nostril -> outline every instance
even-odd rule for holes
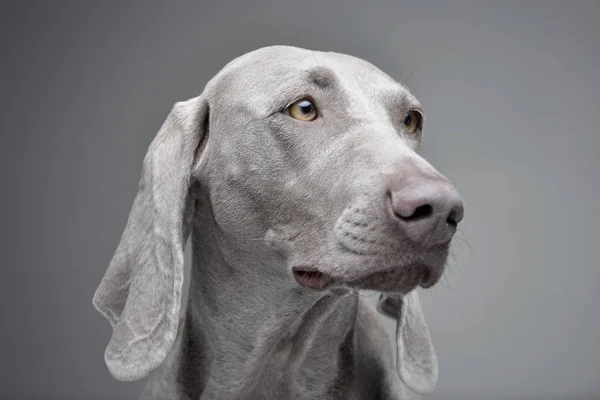
[[[456,227],[458,224],[455,211],[454,213],[453,211],[448,217],[446,220],[447,223],[452,226]]]
[[[449,225],[453,227],[457,227],[458,223],[460,223],[463,218],[464,212],[464,207],[462,203],[463,202],[457,202],[451,210],[446,220],[446,221]]]
[[[433,207],[428,204],[426,204],[421,206],[417,207],[411,215],[406,217],[402,216],[399,215],[399,217],[406,221],[414,221],[423,219],[427,218],[432,215],[433,211]]]

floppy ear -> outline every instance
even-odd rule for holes
[[[420,303],[417,289],[400,298],[389,297],[381,294],[377,307],[380,313],[397,320],[396,335],[397,352],[396,367],[399,375],[404,384],[414,392],[422,394],[431,393],[436,387],[438,376],[438,364],[437,359]]]
[[[184,102],[176,103],[148,149],[143,165],[137,193],[121,240],[93,299],[94,307],[112,324],[113,334],[105,352],[105,359],[108,369],[115,378],[125,381],[140,379],[160,365],[173,345],[177,332],[183,280],[184,248],[190,229],[194,203],[189,193],[190,179],[196,156],[206,139],[208,106],[200,96]]]

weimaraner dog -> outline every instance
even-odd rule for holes
[[[463,214],[462,199],[450,183],[417,153],[423,125],[423,107],[408,90],[368,62],[353,56],[275,45],[250,52],[227,64],[207,85],[199,96],[176,104],[147,150],[138,189],[120,244],[94,296],[94,306],[110,321],[114,332],[104,355],[112,376],[125,382],[149,376],[141,399],[276,399],[402,399],[410,392],[427,393],[435,388],[438,372],[437,361],[416,291],[434,285],[443,274],[451,241]],[[188,306],[180,315],[184,267],[184,246],[191,233],[193,259]],[[378,312],[397,319],[395,354]],[[366,290],[381,293],[378,308],[359,294]]]

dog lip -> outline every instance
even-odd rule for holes
[[[360,276],[341,280],[347,286],[353,288],[360,288],[370,290],[390,292],[405,293],[409,292],[417,287],[421,287],[425,289],[432,287],[440,280],[441,276],[433,266],[428,266],[424,264],[413,264],[410,268],[416,268],[417,271],[406,270],[402,274],[402,266],[377,271],[364,274]],[[409,276],[400,276],[405,273]]]
[[[427,270],[425,270],[419,282],[419,286],[425,289],[432,287],[437,281],[437,280],[434,275]]]
[[[300,286],[312,289],[323,289],[329,285],[333,281],[332,277],[326,274],[321,272],[314,268],[308,267],[293,267],[292,270],[295,279]]]
[[[421,277],[418,285],[424,289],[427,289],[432,287],[436,284],[438,283],[442,276],[442,274],[433,272],[431,270],[427,269],[426,269]]]

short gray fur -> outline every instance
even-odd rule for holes
[[[150,376],[141,399],[406,399],[410,394],[405,385],[416,392],[432,392],[437,380],[437,361],[419,303],[413,265],[426,261],[444,266],[447,252],[425,255],[404,239],[391,236],[381,201],[391,175],[414,173],[402,165],[417,165],[420,171],[442,176],[417,153],[421,138],[403,134],[400,125],[404,114],[420,104],[408,90],[366,61],[347,55],[273,45],[244,55],[225,66],[196,98],[177,103],[148,149],[137,194],[121,241],[94,298],[94,306],[111,322],[114,332],[104,355],[110,372],[119,380],[135,380]],[[293,266],[313,266],[342,283],[321,291],[301,288],[290,273]],[[294,120],[280,111],[305,94],[313,97],[323,117],[311,123]],[[360,293],[362,289],[382,291],[378,311],[398,320],[395,354],[378,313]],[[183,249],[191,233],[193,260],[187,309],[180,311],[183,276]],[[354,285],[366,272],[379,273],[382,278]]]

